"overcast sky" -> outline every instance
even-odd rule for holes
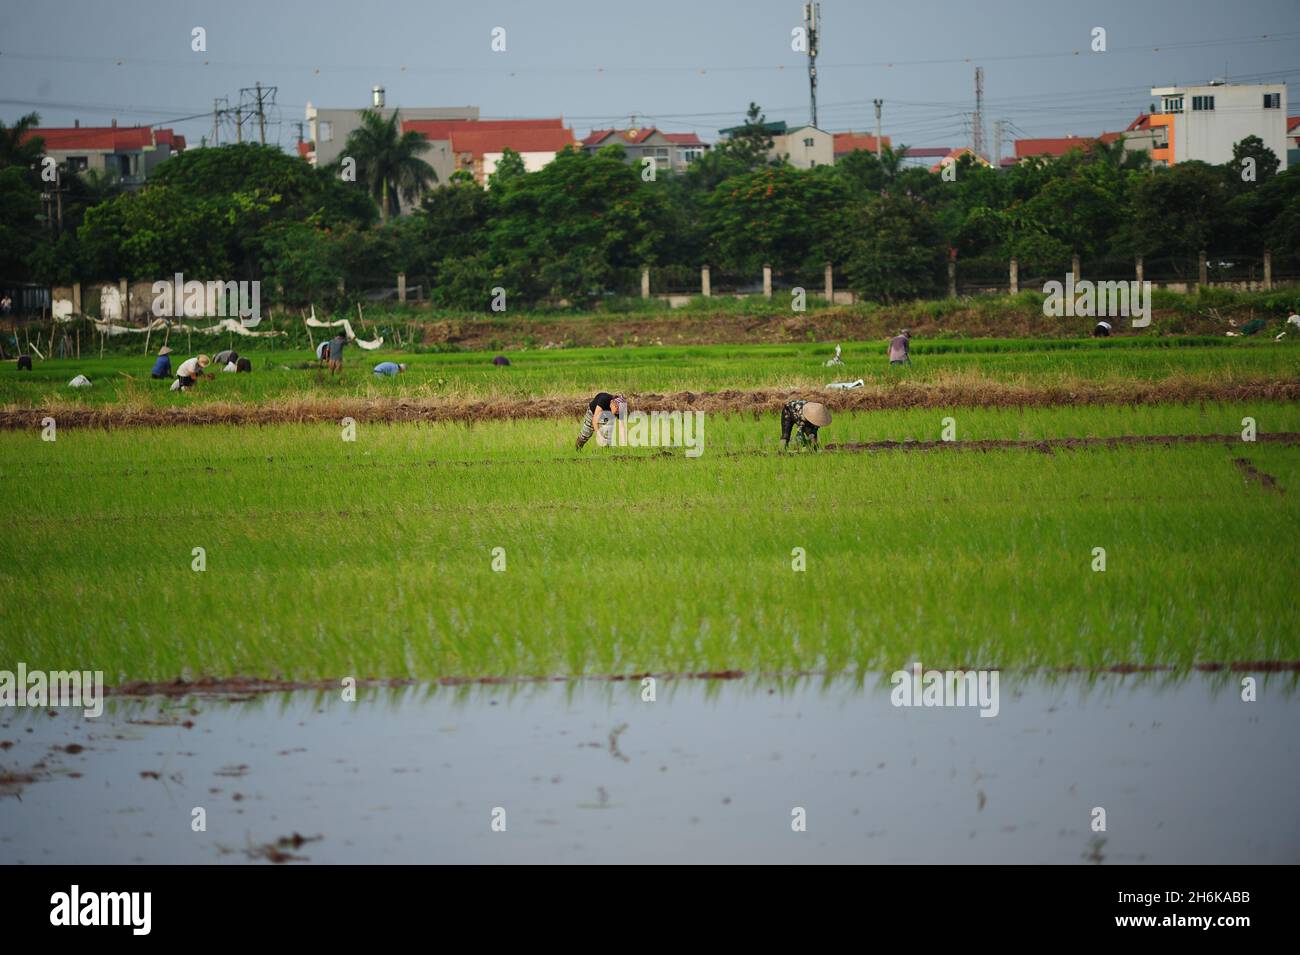
[[[770,119],[809,120],[807,59],[791,50],[791,30],[802,22],[802,3],[789,0],[422,0],[152,0],[0,0],[0,116],[7,121],[35,109],[46,125],[168,124],[196,143],[211,132],[214,97],[238,103],[241,87],[277,86],[267,139],[290,147],[305,106],[361,107],[375,83],[386,87],[389,106],[477,105],[485,117],[564,117],[580,136],[594,126],[650,124],[715,139],[717,129],[738,122],[751,99],[761,104]],[[1296,0],[979,0],[891,0],[821,0],[823,32],[819,62],[819,125],[832,131],[874,129],[873,97],[884,99],[883,131],[900,144],[952,147],[969,142],[976,64],[984,67],[986,129],[991,143],[993,120],[1009,121],[1004,154],[1015,137],[1087,134],[1122,128],[1151,102],[1150,86],[1201,82],[1223,76],[1244,82],[1285,82],[1300,79],[1300,2]],[[1107,53],[1090,51],[1092,28],[1106,29]],[[192,28],[206,28],[207,53],[191,51]],[[505,28],[506,52],[491,50],[494,27]]]

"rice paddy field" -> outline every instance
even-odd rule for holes
[[[661,346],[511,350],[509,367],[494,367],[491,352],[418,353],[347,351],[344,372],[338,379],[320,372],[309,351],[246,351],[254,366],[253,374],[218,374],[185,396],[148,377],[153,358],[136,352],[38,362],[33,372],[19,372],[11,362],[0,365],[0,408],[127,406],[190,407],[210,402],[255,403],[277,400],[359,397],[465,400],[589,395],[612,384],[629,393],[716,391],[765,388],[823,388],[827,382],[862,379],[868,384],[887,388],[903,382],[930,383],[955,382],[973,391],[987,384],[1006,383],[1030,387],[1076,383],[1160,382],[1225,384],[1282,380],[1294,382],[1300,375],[1300,343],[1201,337],[1151,338],[1097,340],[959,339],[914,342],[912,367],[890,371],[881,342],[842,344],[842,366],[825,367],[835,348],[829,344]],[[406,375],[377,379],[370,370],[385,359],[409,364]],[[91,388],[71,389],[66,385],[79,373],[91,378]],[[174,366],[187,356],[177,353]]]
[[[0,375],[0,668],[101,670],[112,695],[103,721],[9,712],[0,723],[0,793],[50,794],[0,808],[0,848],[22,861],[281,861],[257,848],[289,826],[323,840],[289,859],[391,861],[434,850],[447,859],[508,861],[658,859],[668,845],[689,859],[936,861],[957,854],[968,861],[1298,861],[1300,825],[1288,802],[1295,789],[1300,625],[1295,610],[1300,509],[1300,349],[1292,343],[1122,339],[1110,342],[977,341],[917,343],[910,368],[890,372],[876,343],[844,343],[842,369],[823,366],[834,346],[689,346],[511,352],[509,368],[492,367],[490,353],[416,354],[402,379],[375,381],[354,353],[341,381],[302,367],[303,354],[255,351],[253,375],[219,375],[186,396],[166,392],[138,355],[93,360],[89,390],[62,386],[83,367],[63,360]],[[625,391],[637,405],[701,411],[694,454],[684,447],[573,447],[584,403],[598,389]],[[999,714],[891,706],[889,675],[912,665],[1005,674]],[[778,407],[792,396],[826,399],[836,411],[818,450],[782,451]],[[160,836],[178,793],[221,807],[211,837]],[[1258,784],[1246,798],[1206,779],[1203,741]],[[471,835],[497,803],[510,805],[521,840],[488,842]],[[818,839],[789,845],[789,805],[820,806]],[[875,407],[823,390],[826,381],[862,376]],[[207,406],[245,408],[239,420],[162,415]],[[1121,820],[1105,839],[1087,827],[1094,804]],[[86,814],[84,840],[39,840]],[[333,413],[363,399],[368,416],[347,425]],[[1258,681],[1259,707],[1242,710],[1241,680]],[[402,408],[440,406],[438,420],[403,420]],[[410,821],[433,804],[438,821],[411,837]],[[114,794],[87,803],[87,774]],[[658,704],[641,695],[647,675],[661,681]],[[339,694],[348,677],[362,687],[354,703]],[[111,812],[111,834],[88,820]]]
[[[1298,498],[1284,490],[1300,486],[1300,405],[1261,403],[1096,408],[930,409],[841,415],[827,430],[823,452],[781,453],[777,421],[762,415],[705,415],[696,458],[677,448],[572,448],[576,420],[356,426],[355,441],[335,424],[67,430],[48,442],[37,431],[0,433],[1,478],[15,493],[0,510],[7,532],[0,543],[0,610],[7,652],[61,669],[89,659],[118,681],[163,681],[183,674],[291,679],[421,679],[749,670],[777,673],[895,668],[915,656],[956,666],[1095,667],[1300,658],[1300,630],[1293,613]],[[915,450],[871,446],[880,442],[938,442],[947,418],[958,441]],[[1152,442],[1082,444],[1073,439],[1157,435]],[[1252,444],[1239,438],[1247,416],[1263,435]],[[1091,570],[1096,547],[1106,549],[1106,571]],[[1177,436],[1224,436],[1219,442],[1175,442]],[[192,570],[194,548],[203,548],[207,568]],[[979,447],[989,441],[1024,442],[1026,446]]]

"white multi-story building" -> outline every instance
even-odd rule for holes
[[[1167,127],[1167,134],[1157,139],[1158,146],[1151,151],[1153,161],[1170,165],[1193,159],[1219,165],[1231,161],[1234,145],[1251,135],[1257,136],[1280,160],[1280,169],[1287,169],[1287,93],[1285,84],[1229,84],[1220,80],[1198,86],[1160,87],[1151,89],[1157,111],[1149,118],[1152,128]]]

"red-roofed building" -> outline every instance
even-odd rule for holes
[[[603,147],[616,143],[622,146],[628,163],[639,166],[647,158],[653,160],[656,170],[684,171],[689,164],[702,156],[710,147],[694,133],[669,133],[652,127],[634,127],[622,130],[612,129],[594,130],[581,141],[583,151],[593,154]]]
[[[875,154],[877,150],[877,141],[875,136],[870,134],[860,134],[852,132],[834,133],[833,140],[833,152],[834,158],[837,162],[841,157],[855,151],[861,150]],[[881,136],[880,141],[881,145],[887,147],[891,146],[890,136]]]
[[[36,127],[24,135],[24,141],[38,137],[44,141],[44,153],[72,172],[96,171],[119,181],[128,188],[137,188],[144,183],[157,165],[186,148],[185,138],[169,129],[149,127],[119,127],[115,123],[108,127],[83,127],[78,124],[71,127]]]
[[[1041,157],[1059,158],[1074,150],[1089,151],[1097,137],[1066,136],[1065,137],[1021,139],[1014,140],[1014,152],[1018,160]]]
[[[519,154],[527,171],[537,171],[554,159],[557,153],[577,142],[571,129],[563,127],[561,120],[545,121],[548,125],[532,125],[537,121],[525,120],[506,124],[511,121],[467,122],[454,126],[448,130],[447,136],[456,170],[469,170],[480,185],[485,185],[507,148]]]
[[[1154,163],[1162,164],[1166,158],[1162,152],[1167,146],[1168,128],[1159,122],[1160,117],[1153,118],[1150,114],[1142,113],[1122,131],[1104,132],[1096,136],[1068,136],[1064,137],[1019,139],[1014,142],[1015,162],[1041,157],[1058,158],[1074,150],[1090,151],[1098,141],[1106,146],[1122,139],[1126,152],[1144,151],[1150,154]]]
[[[430,143],[430,150],[421,156],[434,168],[439,184],[447,184],[454,172],[468,170],[479,184],[484,185],[507,148],[520,154],[528,171],[535,171],[553,159],[560,150],[576,142],[572,130],[565,127],[561,118],[508,120],[448,119],[415,119],[402,121],[403,132],[420,132]]]

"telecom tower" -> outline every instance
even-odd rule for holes
[[[972,136],[973,140],[972,151],[981,158],[987,158],[986,154],[983,119],[983,67],[975,67],[975,82],[976,102],[975,111],[972,118]]]
[[[805,3],[803,7],[805,25],[807,36],[807,51],[809,58],[810,101],[811,107],[811,125],[817,128],[817,113],[816,90],[817,82],[816,59],[818,53],[819,37],[820,3]]]

